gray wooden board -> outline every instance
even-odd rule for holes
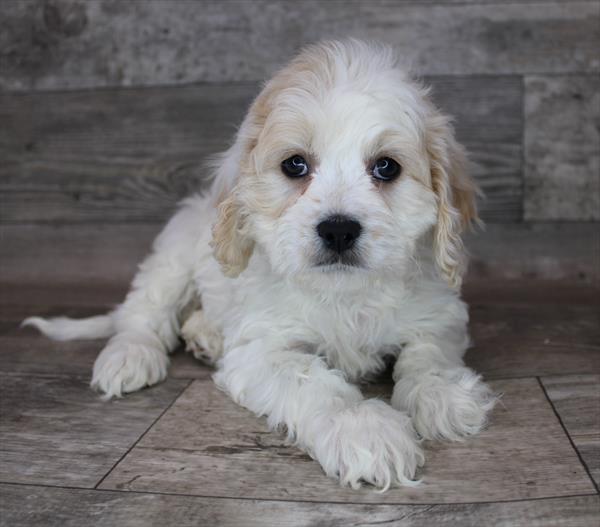
[[[209,381],[194,381],[154,426],[102,482],[101,488],[110,489],[258,499],[315,500],[338,502],[391,503],[438,503],[473,502],[566,496],[593,493],[594,488],[536,380],[532,378],[492,382],[493,389],[503,392],[503,402],[494,411],[489,429],[476,438],[460,443],[432,443],[427,445],[427,464],[421,475],[424,482],[419,488],[398,488],[381,495],[366,486],[357,491],[342,487],[324,475],[318,463],[296,448],[286,445],[282,435],[268,431],[265,422],[235,404]],[[387,387],[373,387],[377,395],[389,393]]]
[[[0,372],[40,375],[74,375],[83,377],[85,381],[90,382],[94,361],[102,347],[103,341],[99,340],[61,342],[52,340],[40,335],[33,336],[26,330],[21,330],[28,335],[8,336],[0,336]]]
[[[38,375],[42,374],[55,375],[75,375],[82,376],[89,382],[94,361],[105,344],[105,340],[83,340],[63,342],[53,341],[41,335],[33,334],[34,330],[22,329],[8,335],[0,336],[0,372],[5,372]],[[180,347],[170,357],[169,378],[184,379],[207,379],[212,375],[213,369],[199,361]]]
[[[579,283],[559,280],[493,280],[467,280],[462,287],[462,296],[468,304],[473,305],[479,303],[495,304],[499,305],[524,303],[533,306],[537,305],[556,304],[591,306],[597,306],[600,295],[600,285],[583,282]]]
[[[58,376],[24,376],[16,374],[1,374],[0,400],[2,419],[0,423],[0,482],[33,483],[94,487],[177,396],[188,381],[171,379],[152,390],[144,391],[119,400],[104,402],[89,387],[89,378]]]
[[[600,485],[600,374],[543,377],[542,381],[549,397],[574,443],[597,485]]]
[[[174,89],[109,90],[105,91],[0,96],[0,118],[4,123],[0,138],[0,150],[3,160],[0,171],[4,221],[49,221],[56,220],[113,223],[120,221],[164,220],[172,211],[177,201],[203,187],[208,176],[201,163],[207,155],[216,153],[226,146],[256,90],[254,85],[191,86]]]
[[[145,527],[171,525],[182,527],[214,526],[231,527],[307,527],[321,526],[336,527],[378,525],[382,524],[399,527],[467,527],[494,526],[530,527],[535,524],[550,527],[591,527],[600,512],[600,503],[597,496],[585,496],[513,502],[440,505],[371,505],[348,503],[340,504],[205,498],[188,496],[130,493],[9,485],[0,485],[3,508],[0,525],[10,527],[78,527],[82,525],[114,527]]]
[[[521,280],[525,282],[533,282],[543,280],[555,281],[562,280],[583,286],[595,284],[597,288],[600,284],[600,224],[596,222],[538,222],[513,224],[488,224],[484,230],[466,234],[466,245],[470,255],[468,278],[480,281]]]
[[[577,304],[576,300],[555,299],[546,303],[530,302],[495,303],[492,299],[478,299],[470,304],[470,331],[475,346],[466,354],[466,363],[489,378],[503,378],[576,373],[600,373],[600,316],[597,304]],[[102,307],[50,306],[44,303],[61,296],[61,288],[55,290],[51,299],[39,293],[37,304],[20,306],[8,305],[0,308],[0,371],[41,374],[75,374],[89,376],[94,360],[104,344],[104,340],[63,342],[54,342],[40,335],[33,328],[19,328],[19,322],[32,313],[48,316],[64,315],[82,317],[103,312]],[[170,377],[207,379],[213,371],[180,348],[171,356]],[[82,296],[87,296],[89,306],[94,302],[96,288],[79,288]],[[22,293],[33,301],[36,297],[36,287],[21,286]]]
[[[93,299],[107,303],[120,301],[141,260],[150,250],[152,240],[162,228],[159,224],[68,225],[56,226],[40,225],[0,225],[0,300],[22,305],[31,302],[21,284],[30,284],[43,289],[46,297],[55,299],[49,305],[85,305],[87,292],[81,289],[83,285],[96,288]],[[536,224],[489,224],[485,231],[467,235],[466,241],[471,257],[467,281],[479,282],[485,287],[493,281],[518,281],[545,280],[562,281],[583,286],[600,283],[600,225],[596,223],[540,223]],[[517,294],[518,290],[507,288],[511,294]],[[524,291],[532,288],[525,283]],[[55,285],[59,290],[53,292]]]
[[[234,0],[193,2],[166,0],[147,2],[125,2],[117,0],[67,2],[62,0],[41,3],[31,0],[10,3],[0,13],[0,40],[2,75],[0,87],[13,90],[83,88],[110,86],[260,80],[269,75],[307,43],[322,39],[353,37],[382,40],[392,45],[425,74],[559,73],[597,70],[600,64],[597,51],[600,46],[599,13],[595,2],[497,2],[488,4],[464,2],[444,6],[439,3],[341,0],[259,1]]]
[[[525,80],[525,190],[524,210],[526,220],[600,220],[600,75],[574,76],[528,76]]]
[[[600,373],[600,307],[598,303],[590,305],[578,305],[560,301],[553,303],[541,304],[531,303],[527,304],[509,303],[502,304],[473,302],[470,306],[470,331],[474,346],[466,355],[466,363],[489,378],[519,377],[573,373]]]
[[[123,221],[160,221],[170,215],[179,199],[205,187],[208,175],[202,161],[227,146],[259,86],[251,84],[196,85],[180,87],[0,95],[0,160],[0,217],[3,222],[76,222],[115,223]],[[483,217],[493,221],[512,221],[521,218],[522,196],[521,160],[522,140],[522,86],[519,78],[511,76],[480,77],[436,77],[428,79],[433,85],[435,101],[447,112],[454,116],[458,136],[470,151],[473,173],[488,197],[481,205]]]
[[[0,280],[3,288],[0,300],[23,304],[30,302],[20,290],[21,284],[35,284],[44,288],[46,297],[52,296],[52,287],[58,284],[76,284],[80,287],[65,288],[53,303],[44,305],[57,305],[68,303],[75,305],[86,301],[79,288],[83,285],[97,289],[94,301],[119,301],[133,277],[139,263],[151,250],[152,241],[162,229],[160,224],[69,225],[60,226],[46,225],[0,225]]]

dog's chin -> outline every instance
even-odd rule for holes
[[[304,288],[308,290],[312,290],[323,298],[328,297],[333,294],[336,299],[338,294],[348,292],[354,292],[362,290],[370,284],[375,275],[372,270],[365,264],[364,260],[357,259],[333,258],[326,260],[319,260],[313,263],[306,272],[295,278],[301,281]]]

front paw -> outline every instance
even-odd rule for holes
[[[468,368],[460,367],[436,372],[427,372],[401,378],[395,385],[391,403],[394,408],[405,411],[412,417],[415,428],[424,439],[438,439],[459,440],[479,433],[487,424],[487,416],[497,402],[497,397],[475,372]]]
[[[91,384],[92,388],[103,393],[105,398],[120,397],[125,393],[136,391],[144,387],[158,383],[167,376],[168,358],[157,338],[149,336],[130,338],[115,336],[107,345],[99,355],[95,362]]]
[[[314,449],[314,456],[320,463],[328,476],[339,478],[341,485],[349,485],[355,489],[359,488],[362,481],[369,483],[386,491],[391,485],[404,485],[413,486],[419,483],[414,480],[417,468],[424,463],[424,456],[415,435],[410,419],[405,415],[398,412],[382,401],[372,399],[362,401],[355,406],[339,413],[334,416],[330,425],[318,436]]]
[[[190,315],[181,328],[181,335],[186,345],[186,351],[191,351],[196,359],[200,360],[206,364],[213,365],[220,359],[223,353],[223,338],[221,332],[216,328],[206,319],[202,310],[197,310]]]

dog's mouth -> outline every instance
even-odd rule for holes
[[[356,254],[349,253],[347,254],[329,254],[318,259],[315,265],[318,269],[325,272],[348,271],[363,267],[360,260]]]
[[[360,269],[360,266],[354,265],[347,265],[339,263],[335,264],[320,265],[317,268],[319,271],[326,274],[335,273],[349,273]]]

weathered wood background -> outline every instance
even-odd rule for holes
[[[589,526],[598,524],[600,471],[600,310],[600,0],[0,0],[0,455],[0,527],[198,525],[266,526],[433,525]],[[488,196],[481,209],[488,226],[484,234],[467,236],[473,260],[464,293],[469,304],[474,347],[466,356],[467,363],[490,380],[494,390],[505,393],[485,433],[461,443],[428,443],[423,487],[376,494],[366,487],[356,492],[336,486],[315,463],[213,387],[210,370],[182,352],[173,355],[169,379],[157,387],[103,404],[87,385],[101,342],[52,342],[18,326],[25,316],[85,316],[107,311],[122,299],[138,263],[178,199],[206,184],[203,159],[225,147],[260,84],[303,45],[321,38],[349,37],[379,39],[395,46],[433,87],[436,102],[454,117],[459,138],[470,150],[474,174]],[[390,381],[363,387],[367,395],[390,395]]]
[[[540,221],[578,240],[600,216],[600,1],[501,1],[303,0],[184,0],[3,0],[0,13],[0,220],[4,225],[43,224],[78,226],[161,222],[171,213],[178,199],[205,185],[204,158],[225,147],[260,84],[303,45],[321,38],[354,37],[383,40],[395,46],[433,87],[435,99],[444,110],[454,115],[458,136],[470,151],[474,173],[488,197],[481,206],[485,221],[531,232]],[[563,241],[558,240],[545,265],[555,273]],[[592,235],[586,270],[598,262],[591,247],[598,247],[600,235]],[[568,220],[567,228],[555,225]]]

